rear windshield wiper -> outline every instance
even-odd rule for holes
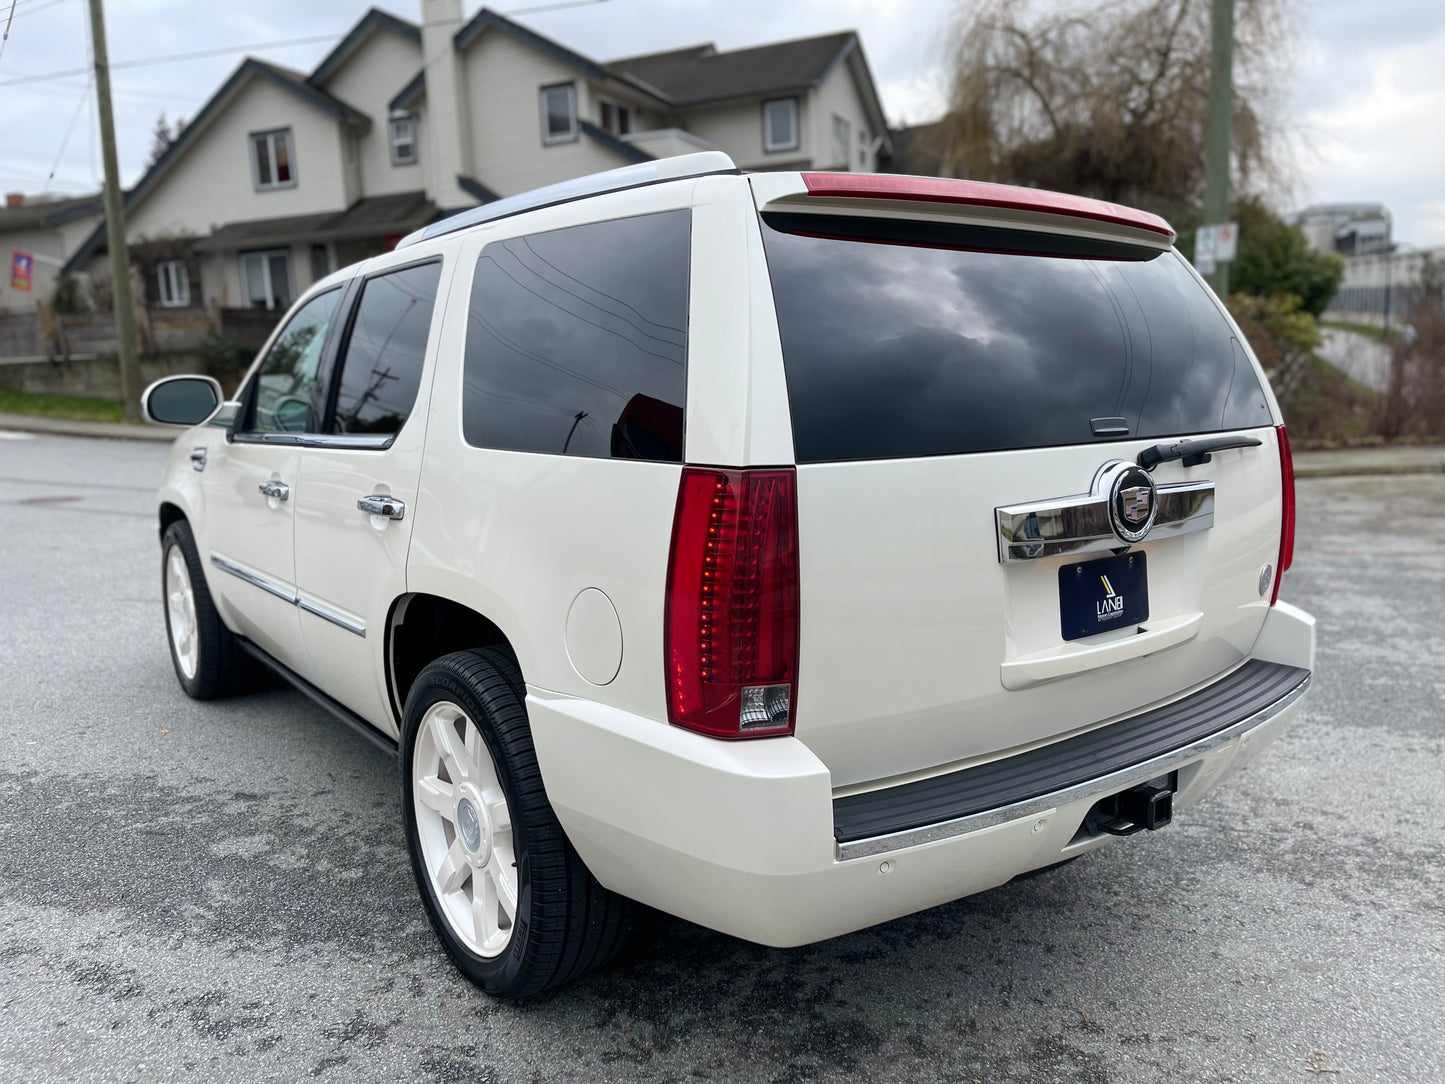
[[[1230,449],[1261,446],[1262,441],[1256,438],[1241,436],[1227,436],[1215,438],[1192,440],[1184,440],[1167,444],[1157,444],[1142,451],[1137,458],[1137,463],[1147,471],[1152,471],[1161,463],[1173,460],[1181,460],[1186,468],[1210,462],[1212,452]]]

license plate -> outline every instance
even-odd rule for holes
[[[1142,552],[1121,555],[1093,561],[1065,564],[1058,571],[1062,638],[1067,641],[1142,623],[1149,618],[1146,555]]]

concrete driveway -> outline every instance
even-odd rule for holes
[[[1445,1068],[1445,475],[1302,480],[1298,556],[1283,593],[1320,617],[1319,673],[1306,716],[1261,763],[1163,831],[1128,839],[1068,867],[857,935],[790,952],[762,949],[664,917],[648,921],[620,964],[570,990],[522,1007],[494,1004],[457,977],[426,927],[402,849],[395,765],[295,693],[279,690],[225,703],[193,704],[176,687],[164,643],[152,498],[165,447],[45,436],[0,438],[0,825],[0,1081],[788,1081],[1135,1082],[1442,1081]]]

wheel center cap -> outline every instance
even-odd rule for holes
[[[480,850],[482,843],[482,829],[477,807],[467,798],[462,798],[458,805],[457,814],[458,830],[466,849],[474,854]]]

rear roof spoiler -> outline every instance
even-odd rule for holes
[[[1177,235],[1167,221],[1158,215],[1113,203],[1049,191],[968,180],[903,175],[832,172],[805,172],[796,174],[755,174],[751,177],[759,209],[802,212],[854,212],[875,215],[955,219],[960,213],[980,223],[1094,235],[1160,249],[1171,247]]]

